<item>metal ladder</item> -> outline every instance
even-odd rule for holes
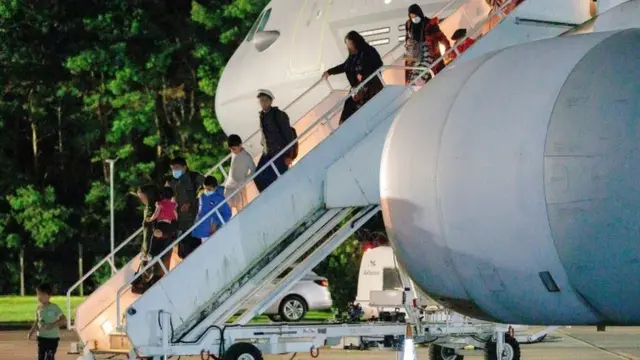
[[[174,330],[174,336],[177,340],[181,340],[189,333],[193,332],[202,324],[223,324],[237,312],[247,300],[266,285],[271,282],[285,269],[291,266],[300,254],[310,249],[332,229],[349,215],[352,209],[320,209],[294,231],[286,236],[283,240],[276,244],[248,267],[245,271],[232,282],[224,288],[202,307],[198,309],[180,326]]]
[[[244,325],[257,316],[278,300],[279,296],[287,292],[305,275],[329,255],[365,223],[379,211],[379,205],[371,205],[367,207],[331,209],[323,216],[327,221],[318,221],[325,223],[315,232],[310,231],[302,235],[284,251],[272,261],[271,266],[263,268],[257,276],[252,279],[257,284],[251,284],[238,288],[236,292],[225,300],[206,320],[188,330],[178,328],[174,330],[173,341],[194,341],[202,337],[211,325],[222,326],[245,305],[247,301],[267,285],[272,284],[278,275],[288,268],[293,268],[288,274],[277,281],[275,288],[250,307],[245,310],[239,318],[235,320],[234,325]],[[331,232],[339,226],[339,230]]]
[[[252,319],[267,310],[277,300],[279,296],[287,292],[310,271],[326,258],[350,236],[361,227],[380,210],[380,205],[373,205],[362,208],[351,217],[349,223],[343,226],[337,231],[329,237],[322,240],[314,251],[306,256],[285,276],[279,281],[276,287],[265,297],[244,312],[234,323],[237,325],[245,325]],[[300,258],[296,255],[304,255],[306,251],[297,250],[295,258]]]

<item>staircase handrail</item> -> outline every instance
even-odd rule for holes
[[[378,77],[384,82],[381,78],[381,73],[388,68],[410,70],[421,70],[420,76],[413,80],[414,82],[431,71],[433,77],[433,72],[430,68],[422,67],[410,67],[390,65],[383,65],[360,84],[349,92],[349,94],[336,103],[331,109],[326,112],[312,123],[298,136],[258,170],[240,186],[229,195],[225,197],[225,201],[220,203],[201,218],[192,226],[168,246],[158,255],[148,262],[146,266],[135,275],[133,279],[122,285],[119,289],[116,296],[116,314],[120,314],[120,294],[127,288],[146,271],[157,263],[161,267],[166,275],[169,271],[161,260],[162,258],[185,238],[190,235],[192,231],[210,217],[216,214],[224,227],[226,223],[221,215],[219,210],[223,204],[227,203],[229,199],[236,195],[241,191],[257,177],[269,167],[273,169],[278,178],[282,176],[275,165],[275,161],[291,149],[298,140],[314,129],[316,125],[326,122],[334,132],[335,131],[329,121],[331,117],[337,110],[341,108],[346,100],[361,90],[373,77]],[[121,326],[120,317],[118,315],[116,328],[120,330]]]
[[[70,287],[66,294],[67,310],[67,328],[72,329],[73,327],[71,319],[71,294],[75,288],[81,284],[102,266],[105,262],[110,261],[111,257],[110,256],[115,254],[141,233],[143,228],[142,227],[137,230],[125,240],[116,247],[110,254],[105,257],[86,273],[75,283]]]
[[[71,309],[71,293],[99,269],[108,260],[112,268],[117,270],[111,259],[114,259],[116,253],[133,240],[142,232],[143,227],[140,227],[117,247],[103,258],[102,260],[86,273],[84,274],[82,278],[72,285],[67,292],[67,325],[68,329],[73,329]],[[321,78],[312,85],[306,90],[298,96],[283,109],[285,111],[298,102],[308,94],[319,86],[325,84],[329,89],[330,93],[336,91],[328,80]],[[229,153],[215,165],[208,170],[204,175],[207,176],[214,172],[216,169],[220,171],[226,179],[228,176],[224,168],[225,163],[231,159],[231,153]],[[255,137],[260,135],[259,129],[243,142],[244,145]],[[403,44],[400,43],[384,55],[386,56],[397,50],[398,46]]]

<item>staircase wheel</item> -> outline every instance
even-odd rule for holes
[[[229,348],[225,353],[222,360],[263,360],[262,354],[260,350],[252,344],[248,343],[236,343]]]
[[[439,345],[431,344],[429,347],[429,360],[462,360],[465,358],[461,355],[455,354],[455,349],[443,347]]]
[[[502,357],[498,357],[497,352],[497,346],[496,342],[489,340],[486,345],[485,349],[484,360],[520,360],[521,355],[520,346],[517,340],[513,337],[505,333],[505,339]]]

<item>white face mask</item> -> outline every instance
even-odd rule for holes
[[[421,18],[417,16],[415,17],[414,17],[411,19],[414,24],[419,24],[421,22]]]

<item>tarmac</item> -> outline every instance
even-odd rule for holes
[[[522,345],[522,360],[640,360],[640,327],[608,327],[605,332],[597,332],[595,327],[573,327],[558,329],[552,336],[562,337],[561,341],[543,343],[528,345]],[[0,360],[31,360],[37,358],[37,346],[35,341],[26,341],[27,331],[0,331]],[[374,350],[366,351],[324,349],[320,350],[319,360],[336,360],[340,359],[357,360],[392,360],[397,358],[397,352]],[[79,356],[66,354],[70,342],[75,341],[75,334],[65,331],[55,360],[76,360]],[[264,360],[291,360],[293,353],[275,356],[266,356]],[[419,348],[417,360],[428,359],[427,348]],[[295,359],[300,360],[312,360],[311,355],[307,354],[296,354]],[[464,360],[480,360],[484,357],[480,354],[471,356],[465,356]],[[182,357],[183,360],[201,358],[199,356],[190,358]],[[123,359],[123,357],[117,357],[113,359]]]

